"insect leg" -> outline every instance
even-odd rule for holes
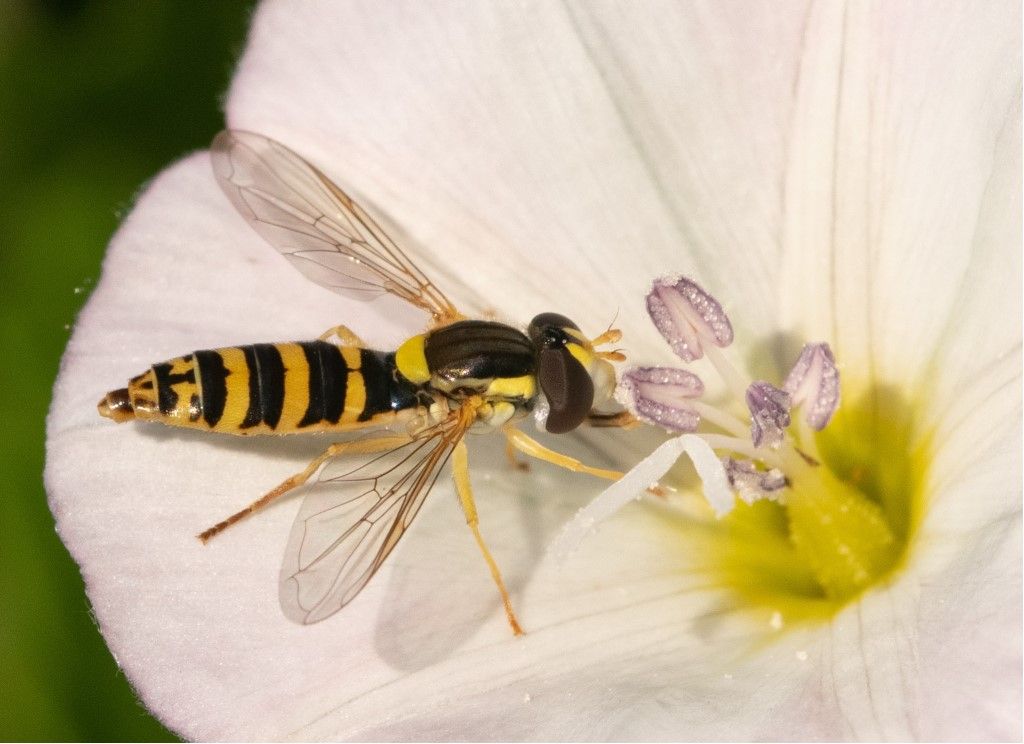
[[[506,438],[505,454],[510,464],[514,469],[522,471],[529,471],[529,463],[519,458],[516,451],[516,447],[507,436]]]
[[[465,443],[460,440],[455,446],[452,460],[453,478],[467,522],[482,553],[501,596],[508,621],[515,635],[520,635],[524,632],[516,619],[509,595],[496,562],[486,546],[479,529],[479,522],[471,487],[468,466],[468,455]]]
[[[257,511],[297,487],[303,485],[326,461],[343,454],[367,454],[386,451],[409,441],[409,437],[404,435],[388,435],[369,439],[335,443],[309,463],[304,470],[289,477],[275,488],[246,507],[199,534],[198,538],[204,543],[241,519]]]
[[[574,472],[581,472],[611,480],[618,480],[623,476],[623,472],[595,468],[588,466],[573,458],[549,449],[514,427],[508,426],[504,430],[509,444],[529,456],[545,461]]]
[[[589,426],[609,428],[614,427],[623,428],[628,430],[639,427],[641,422],[628,411],[623,411],[615,414],[607,414],[593,413],[589,414],[585,421]]]
[[[349,346],[366,348],[365,342],[345,325],[339,325],[329,329],[319,336],[319,340],[325,341],[335,336],[340,340],[342,346]]]

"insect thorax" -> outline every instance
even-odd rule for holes
[[[527,408],[536,396],[536,349],[523,333],[505,324],[480,320],[464,320],[414,337],[405,342],[396,353],[396,364],[401,374],[411,381],[454,400],[461,400],[478,395],[490,402],[510,402],[518,408]]]

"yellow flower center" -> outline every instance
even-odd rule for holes
[[[924,505],[923,486],[930,458],[928,439],[917,430],[913,407],[890,388],[876,385],[859,397],[847,398],[826,429],[816,434],[801,430],[789,433],[798,449],[821,459],[816,465],[802,460],[786,467],[790,485],[781,501],[738,502],[732,513],[713,523],[687,525],[706,552],[701,568],[711,577],[713,584],[736,595],[744,605],[764,608],[790,622],[829,617],[870,588],[883,582],[903,565]]]

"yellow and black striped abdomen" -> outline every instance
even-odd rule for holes
[[[108,394],[99,407],[101,413],[116,420],[149,419],[172,425],[240,435],[293,433],[338,428],[351,428],[380,422],[382,416],[420,405],[416,388],[395,372],[394,353],[339,346],[322,341],[262,344],[199,351],[161,363],[132,379],[128,387]]]

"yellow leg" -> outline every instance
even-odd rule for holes
[[[465,443],[460,440],[453,449],[452,468],[453,478],[467,522],[482,553],[501,596],[508,621],[515,635],[522,635],[523,631],[515,616],[509,595],[497,565],[485,544],[479,529],[479,522],[471,487],[468,466],[468,455]]]
[[[369,439],[335,443],[331,445],[317,457],[302,471],[288,478],[275,488],[246,507],[199,534],[199,539],[204,543],[227,528],[249,515],[261,509],[285,494],[306,482],[326,461],[343,454],[367,454],[386,451],[410,441],[408,436],[390,435]]]
[[[325,341],[335,336],[340,340],[342,346],[349,346],[366,348],[366,344],[361,340],[362,339],[346,326],[339,325],[329,329],[319,336],[319,340]]]
[[[522,471],[529,471],[529,462],[522,460],[517,456],[516,448],[506,433],[506,445],[505,450],[506,456],[510,464],[514,469]]]
[[[623,476],[623,472],[594,468],[586,465],[575,459],[550,449],[542,445],[516,428],[509,426],[504,429],[509,444],[527,455],[550,463],[574,472],[580,472],[611,480],[618,480]]]

